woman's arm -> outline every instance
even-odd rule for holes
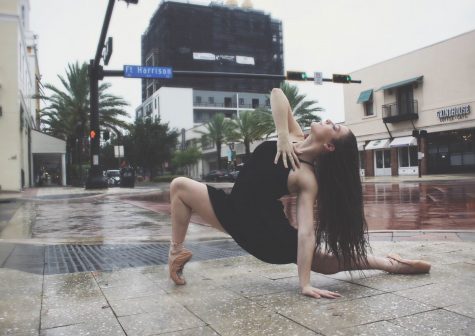
[[[341,296],[336,293],[312,287],[310,281],[310,275],[312,263],[315,251],[316,243],[314,224],[314,205],[316,200],[317,190],[317,184],[313,176],[301,176],[298,182],[299,186],[299,191],[297,199],[298,240],[297,264],[298,268],[299,281],[301,290],[304,295],[316,298],[324,297],[327,298],[336,298]]]
[[[291,125],[293,130],[296,122],[293,118],[289,118],[289,110],[291,114],[289,103],[281,89],[274,88],[271,93],[271,108],[278,138],[277,147],[277,151],[274,163],[277,163],[280,156],[282,155],[282,159],[285,167],[287,168],[287,159],[288,157],[294,170],[301,165],[300,163],[292,143],[291,142],[292,139],[289,125]]]

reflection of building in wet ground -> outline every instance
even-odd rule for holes
[[[437,174],[475,171],[475,81],[475,68],[471,65],[475,56],[475,30],[435,44],[353,72],[351,78],[362,80],[362,85],[344,85],[345,111],[345,124],[349,126],[357,137],[360,154],[360,167],[366,176],[401,175],[418,175],[420,160],[422,174]]]
[[[206,5],[190,2],[162,1],[157,10],[152,17],[149,25],[142,37],[142,64],[149,66],[167,65],[179,70],[237,73],[251,73],[283,75],[283,41],[281,21],[274,19],[267,13],[254,9],[249,1],[244,2],[241,7],[229,2],[225,4],[216,2]],[[244,78],[206,77],[201,76],[187,77],[176,76],[172,79],[142,79],[142,104],[136,108],[136,118],[159,120],[169,123],[170,127],[186,130],[179,139],[183,148],[193,145],[201,146],[201,134],[196,132],[201,125],[209,121],[214,115],[221,113],[228,118],[238,118],[240,111],[271,107],[268,95],[271,89],[280,85],[280,80],[252,80]],[[209,142],[202,147],[203,157],[196,165],[188,166],[188,175],[194,178],[200,178],[211,170],[217,169],[218,161],[214,144]],[[223,143],[221,160],[224,168],[234,149]],[[239,143],[234,150],[237,156],[238,163],[245,150]]]

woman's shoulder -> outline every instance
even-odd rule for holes
[[[291,170],[289,174],[288,183],[289,191],[292,193],[298,194],[302,192],[311,192],[316,194],[318,190],[318,182],[315,174],[311,167],[302,166],[301,162],[301,168],[294,171]]]

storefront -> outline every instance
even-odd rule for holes
[[[475,172],[475,128],[468,129],[440,132],[428,134],[427,142],[428,162],[428,173],[436,174],[443,173],[452,173]]]
[[[351,77],[362,81],[361,85],[348,85],[344,87],[345,113],[345,125],[349,127],[357,138],[361,171],[363,176],[386,176],[464,173],[475,173],[475,115],[472,111],[475,107],[475,69],[472,65],[475,58],[475,29],[466,33],[373,65],[351,73]]]

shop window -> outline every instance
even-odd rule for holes
[[[411,147],[409,147],[409,160],[410,166],[418,166],[418,152],[417,147],[413,146]]]
[[[409,156],[408,151],[409,153],[409,147],[401,147],[403,148],[399,148],[399,166],[402,167],[409,167]]]
[[[363,151],[359,151],[359,168],[361,169],[365,169],[365,152]]]
[[[418,166],[417,150],[417,146],[413,146],[409,147],[405,147],[399,148],[398,152],[399,154],[399,167],[411,167]]]
[[[450,160],[450,165],[453,166],[458,166],[462,165],[463,161],[462,160],[462,153],[451,153]]]
[[[378,169],[383,168],[383,151],[376,151],[376,166]]]

